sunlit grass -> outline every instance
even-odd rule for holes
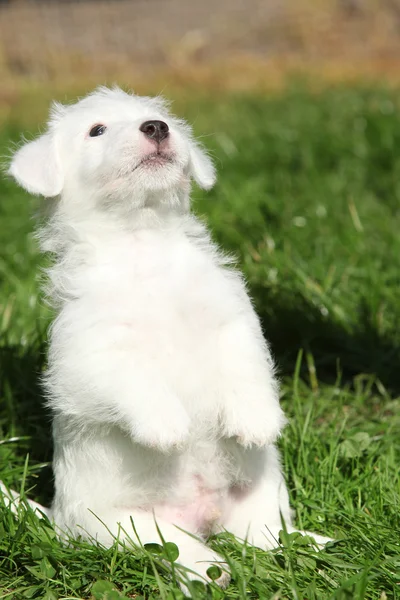
[[[206,95],[175,98],[174,110],[191,121],[216,160],[220,181],[210,194],[194,191],[194,207],[208,222],[221,245],[238,256],[280,369],[283,403],[290,420],[281,441],[283,461],[299,526],[334,537],[338,542],[317,553],[298,539],[283,537],[281,550],[269,553],[242,547],[228,535],[214,542],[232,565],[233,582],[225,593],[213,588],[194,591],[195,598],[327,599],[354,600],[399,597],[400,523],[399,442],[400,420],[400,304],[398,300],[400,277],[400,127],[397,91],[340,88],[317,94],[297,87],[274,97],[231,95],[217,102]],[[38,377],[45,366],[45,336],[50,314],[40,297],[38,280],[44,261],[37,253],[30,217],[37,203],[4,178],[0,184],[0,479],[20,490],[23,480],[30,496],[48,503],[52,494],[50,420],[42,406]],[[179,598],[179,592],[156,556],[145,550],[121,553],[80,542],[62,548],[49,525],[26,513],[18,523],[5,509],[0,509],[0,598],[94,598],[143,597]],[[33,135],[45,115],[47,98],[38,94],[33,102],[28,94],[11,113],[0,134],[1,153],[5,154],[11,140],[18,140],[22,127]],[[118,591],[105,596],[107,584],[92,583],[105,580]]]

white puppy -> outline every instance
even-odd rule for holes
[[[189,213],[189,196],[191,177],[206,190],[214,184],[215,173],[211,160],[194,140],[188,126],[169,114],[162,100],[134,96],[117,89],[99,89],[73,106],[54,105],[46,134],[25,145],[14,155],[9,172],[24,189],[53,199],[51,215],[40,235],[43,250],[52,252],[56,260],[49,272],[50,295],[59,312],[50,332],[49,366],[46,377],[47,398],[54,415],[54,454],[55,496],[50,515],[59,529],[75,534],[91,536],[108,545],[116,535],[145,543],[160,541],[159,528],[165,540],[178,544],[181,564],[207,580],[207,568],[223,559],[201,541],[210,533],[226,530],[265,550],[276,545],[283,515],[288,530],[293,532],[287,492],[274,443],[284,424],[271,357],[242,278],[212,242],[204,225]],[[226,586],[230,575],[224,571],[217,583]]]

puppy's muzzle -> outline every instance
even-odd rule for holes
[[[145,122],[139,127],[140,131],[144,133],[146,137],[158,143],[160,143],[169,136],[169,129],[168,124],[164,122],[159,120],[150,120]]]

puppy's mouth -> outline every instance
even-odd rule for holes
[[[135,169],[141,166],[151,167],[161,167],[167,164],[171,164],[175,161],[173,155],[163,152],[155,152],[147,155],[143,157],[139,163],[135,167]]]

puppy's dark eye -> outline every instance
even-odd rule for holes
[[[104,134],[106,130],[107,129],[105,125],[100,124],[96,124],[98,125],[93,126],[90,131],[89,134],[90,137],[96,137]]]

